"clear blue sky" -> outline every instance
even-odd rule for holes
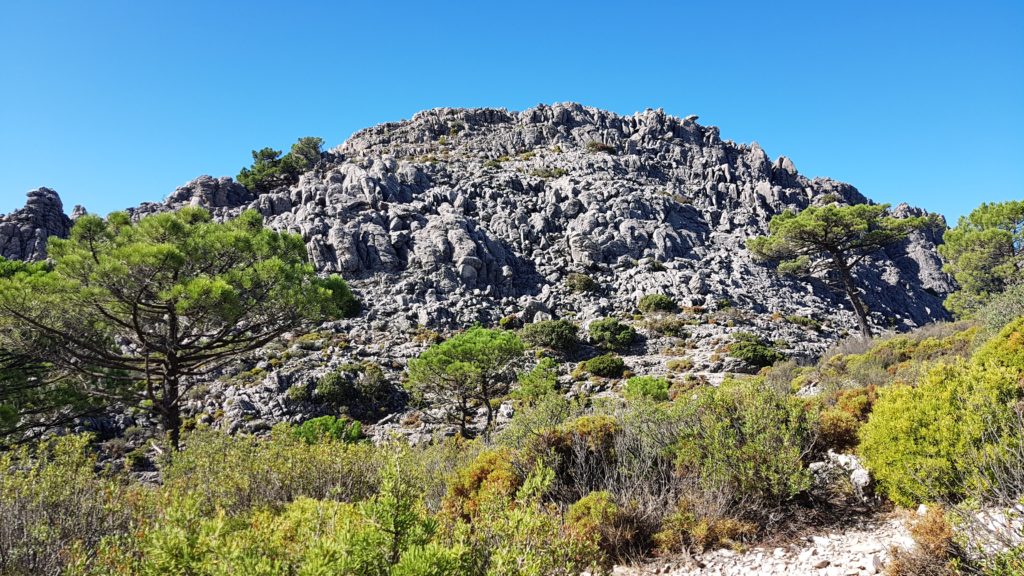
[[[41,185],[57,189],[68,211],[77,203],[99,214],[163,196],[199,174],[233,175],[250,160],[249,150],[267,145],[284,149],[299,136],[318,135],[334,146],[362,127],[409,117],[424,108],[489,106],[522,109],[540,103],[575,101],[628,114],[651,107],[719,126],[724,139],[758,142],[772,156],[789,155],[802,173],[846,180],[877,201],[906,201],[955,218],[981,202],[1024,198],[1024,3],[1019,0],[948,2],[629,2],[442,2],[140,2],[13,0],[4,4],[0,29],[0,214],[23,205],[25,192]]]

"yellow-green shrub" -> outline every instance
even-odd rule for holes
[[[636,536],[636,531],[627,515],[615,501],[611,493],[604,491],[593,491],[570,506],[565,516],[566,530],[579,537],[595,543],[611,559],[618,558],[625,552]]]
[[[883,492],[898,504],[909,506],[925,501],[963,498],[972,486],[985,481],[971,464],[975,460],[969,456],[977,451],[996,450],[1010,431],[1014,404],[1024,396],[1020,379],[1024,371],[1024,318],[1009,325],[996,337],[979,349],[969,363],[939,364],[922,377],[914,387],[899,385],[882,390],[868,421],[861,430],[860,451]]]

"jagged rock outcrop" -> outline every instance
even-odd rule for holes
[[[313,261],[321,270],[342,273],[364,291],[370,304],[369,320],[401,329],[418,324],[447,327],[518,312],[535,300],[558,315],[572,313],[584,319],[628,311],[644,293],[665,292],[684,305],[707,305],[722,300],[762,313],[805,314],[853,325],[853,314],[842,295],[819,281],[784,280],[750,257],[743,245],[748,237],[765,233],[771,215],[837,196],[850,204],[868,201],[852,186],[827,179],[807,179],[786,156],[771,160],[758,144],[744,145],[721,140],[718,130],[652,110],[625,117],[571,103],[513,112],[489,109],[434,109],[417,114],[412,120],[380,125],[357,133],[293,186],[263,194],[241,207],[185,191],[209,187],[198,180],[178,190],[165,205],[180,205],[185,197],[229,215],[242,208],[257,209],[275,227],[302,233]],[[940,301],[951,288],[935,250],[936,234],[917,234],[859,271],[876,324],[912,327],[944,316]],[[604,293],[598,297],[573,295],[562,283],[569,272],[587,273],[601,283]],[[918,213],[902,205],[896,215]]]
[[[21,260],[40,260],[46,258],[46,243],[50,236],[67,237],[71,226],[71,219],[63,212],[63,205],[58,195],[54,190],[44,187],[28,192],[26,206],[7,215],[0,215],[0,257]]]

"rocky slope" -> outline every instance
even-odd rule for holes
[[[313,262],[323,272],[339,272],[351,281],[367,308],[357,320],[325,326],[324,333],[344,336],[344,345],[327,336],[321,354],[290,356],[283,364],[269,364],[264,356],[243,367],[260,378],[219,382],[193,409],[237,416],[232,421],[265,423],[302,417],[308,407],[285,400],[285,389],[310,383],[324,370],[354,360],[376,362],[394,383],[407,358],[423,347],[409,342],[418,327],[446,331],[477,322],[489,324],[512,314],[527,322],[550,317],[570,317],[582,324],[611,314],[630,318],[643,294],[665,293],[686,308],[690,325],[685,352],[678,339],[639,329],[648,337],[625,355],[636,372],[664,373],[672,357],[687,356],[692,374],[713,379],[726,372],[751,369],[719,354],[731,331],[754,331],[779,344],[790,356],[813,356],[857,326],[844,295],[823,281],[783,278],[752,258],[743,245],[748,237],[766,232],[771,215],[839,197],[850,204],[867,201],[853,186],[827,179],[807,179],[786,156],[773,160],[758,146],[722,141],[718,129],[650,110],[629,117],[569,103],[515,112],[491,109],[437,109],[359,132],[330,152],[295,185],[258,196],[228,178],[201,177],[174,191],[164,202],[143,204],[130,210],[136,217],[189,204],[204,205],[223,218],[249,208],[259,210],[272,228],[302,233]],[[857,270],[876,327],[904,329],[946,317],[941,301],[951,287],[934,248],[941,231],[914,235]],[[66,235],[69,223],[54,192],[44,189],[31,192],[26,208],[0,219],[0,255],[17,258],[41,258],[47,235]],[[574,292],[565,281],[571,273],[585,274],[599,285],[595,292]],[[893,210],[898,215],[917,215],[922,211],[902,205]],[[805,324],[785,320],[799,317],[811,320]]]

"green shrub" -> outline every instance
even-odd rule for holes
[[[727,380],[717,387],[701,389],[695,398],[679,405],[684,414],[681,432],[682,436],[677,447],[677,469],[682,476],[692,478],[699,488],[690,498],[700,502],[710,501],[727,502],[728,517],[757,522],[777,521],[788,502],[810,486],[810,476],[801,459],[813,443],[813,423],[800,401],[773,387],[766,385],[761,377],[742,380]]]
[[[671,385],[666,379],[648,376],[635,376],[627,380],[624,389],[624,394],[627,399],[634,400],[645,398],[655,401],[667,401],[669,398],[669,389]]]
[[[1020,382],[1024,372],[1024,317],[1009,324],[995,337],[978,349],[969,361],[950,364],[940,363],[922,376],[914,386],[896,385],[882,390],[861,433],[860,451],[883,492],[898,504],[908,506],[927,501],[957,501],[992,480],[974,465],[977,453],[996,458],[1016,433],[1014,406],[1024,395]]]
[[[528,324],[522,329],[521,335],[523,340],[530,345],[544,347],[561,352],[570,352],[576,349],[579,344],[578,329],[576,325],[566,320],[547,320]]]
[[[729,345],[728,354],[749,364],[760,367],[770,366],[776,362],[783,360],[785,356],[766,343],[763,339],[753,333],[745,332],[738,332],[733,335],[733,342]]]
[[[690,500],[683,498],[676,507],[663,521],[659,531],[652,537],[659,552],[670,555],[695,549],[701,551],[719,547],[736,548],[741,542],[756,536],[758,526],[750,522],[716,515],[711,507],[694,505]]]
[[[583,540],[593,542],[611,559],[619,558],[625,553],[637,535],[630,519],[616,503],[613,495],[606,491],[593,491],[571,505],[566,513],[565,522],[567,530]]]
[[[334,440],[344,442],[358,442],[362,437],[361,424],[357,421],[353,421],[346,418],[339,418],[332,416],[323,416],[308,420],[292,428],[293,434],[308,444],[312,444],[327,440]]]
[[[220,509],[229,514],[236,514],[255,508],[288,502],[303,496],[316,499],[333,498],[356,501],[368,496],[378,488],[379,458],[375,457],[376,448],[369,443],[347,443],[326,437],[312,445],[301,439],[286,425],[278,425],[266,439],[237,434],[232,436],[209,430],[197,430],[184,437],[185,449],[177,453],[161,470],[165,489],[170,492],[186,494],[198,499],[204,514]]]
[[[654,312],[671,312],[677,309],[676,303],[669,297],[663,294],[647,294],[641,298],[637,306],[642,313],[648,314]]]
[[[622,376],[625,370],[625,364],[619,356],[609,353],[588,359],[584,364],[586,371],[595,376],[610,378],[618,378]]]
[[[94,549],[103,538],[126,534],[132,528],[132,510],[125,505],[129,492],[118,482],[101,478],[94,473],[96,458],[88,447],[88,436],[66,436],[39,444],[35,450],[22,446],[0,453],[0,568],[0,574],[62,574],[73,551]]]
[[[315,392],[317,399],[336,407],[343,406],[347,407],[354,413],[361,414],[365,413],[374,414],[388,401],[392,393],[392,389],[380,367],[372,362],[361,364],[345,364],[320,378],[315,387]]]
[[[630,326],[621,322],[615,318],[605,318],[591,323],[589,327],[589,334],[592,342],[603,348],[611,350],[617,350],[625,347],[632,343],[636,337],[636,331]]]
[[[821,322],[813,318],[796,315],[788,315],[784,317],[790,323],[816,331],[820,331],[822,328]]]
[[[565,282],[567,287],[573,292],[578,293],[593,292],[597,292],[599,288],[599,284],[588,275],[580,273],[570,273],[567,277]]]
[[[527,404],[533,404],[557,390],[557,364],[552,358],[542,358],[532,370],[519,375],[518,380],[518,385],[511,395]]]

